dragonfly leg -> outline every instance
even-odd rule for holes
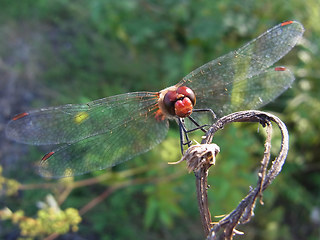
[[[194,119],[190,116],[188,116],[189,120],[197,127],[187,131],[187,133],[200,129],[205,133],[207,132],[207,130],[203,128],[210,126],[207,124],[201,125],[196,122],[195,119]],[[216,115],[212,109],[194,109],[193,112],[210,112],[215,120],[216,116]]]
[[[203,128],[210,125],[204,125],[200,126],[191,116],[188,116],[188,117],[192,123],[194,123],[196,126],[197,127],[190,130],[187,130],[187,133],[200,129],[205,133],[208,132]]]
[[[182,155],[184,151],[184,148],[183,148],[186,144],[189,148],[192,142],[189,140],[188,133],[195,131],[199,129],[205,133],[208,131],[203,127],[207,127],[210,125],[201,125],[197,123],[195,119],[194,119],[190,116],[188,116],[189,119],[196,127],[187,131],[183,118],[178,118],[179,127],[180,135],[180,144]],[[193,112],[210,112],[213,116],[213,118],[216,118],[216,116],[212,109],[194,109]]]
[[[184,123],[184,119],[182,118],[178,118],[179,125],[180,137],[180,142],[181,152],[183,155],[184,151],[184,145],[188,145],[189,148],[191,144],[191,141],[190,141],[187,133],[189,132],[187,130]],[[184,141],[184,137],[186,141],[185,143]]]
[[[217,117],[213,110],[208,108],[209,109],[193,109],[193,112],[210,112],[212,115],[214,119],[217,118]]]

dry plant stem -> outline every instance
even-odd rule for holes
[[[271,146],[272,131],[272,127],[271,122],[268,121],[266,124],[266,128],[267,136],[265,144],[265,147],[264,156],[261,162],[261,167],[258,174],[258,182],[259,190],[260,204],[263,205],[262,195],[262,191],[263,185],[266,175],[268,165],[270,160]]]
[[[271,142],[272,126],[270,121],[264,124],[266,125],[267,139],[266,137],[264,156],[261,162],[261,166],[258,175],[258,180],[257,187],[252,191],[243,199],[235,210],[223,219],[216,225],[212,228],[211,237],[207,239],[232,239],[233,235],[237,232],[234,228],[241,222],[243,224],[249,221],[252,216],[253,216],[253,212],[257,198],[260,197],[260,202],[262,205],[262,189],[266,174],[268,164],[270,159]],[[225,231],[219,236],[216,235],[222,227]],[[212,230],[216,227],[216,231]]]
[[[203,229],[206,235],[206,237],[209,233],[211,225],[211,215],[208,207],[207,186],[208,186],[207,181],[208,169],[209,169],[211,165],[207,165],[202,168],[200,168],[196,173],[195,171],[196,180],[197,196],[199,209],[202,223]]]
[[[202,144],[210,144],[215,133],[229,123],[236,122],[259,122],[263,127],[267,127],[267,138],[265,144],[264,156],[261,162],[261,166],[258,175],[257,187],[251,190],[248,194],[233,211],[212,227],[210,211],[208,207],[207,190],[207,181],[208,171],[211,165],[203,165],[202,169],[195,171],[198,201],[204,231],[208,239],[212,240],[221,239],[232,239],[237,230],[234,228],[240,223],[245,223],[249,221],[253,214],[253,211],[257,197],[260,197],[262,204],[262,193],[280,172],[285,161],[288,152],[289,140],[287,129],[283,122],[277,117],[269,113],[259,111],[251,110],[233,113],[220,119],[210,127],[201,143]],[[272,163],[270,168],[267,173],[267,168],[270,158],[272,128],[271,121],[275,122],[278,126],[282,135],[282,139],[281,148],[279,154]]]

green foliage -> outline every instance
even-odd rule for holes
[[[177,216],[182,215],[183,211],[178,204],[178,202],[182,196],[173,189],[171,183],[166,183],[168,184],[163,184],[152,186],[146,189],[146,193],[148,196],[145,215],[145,227],[150,228],[153,224],[155,227],[163,225],[169,227],[173,227],[173,217]]]
[[[12,212],[10,209],[6,208],[0,211],[0,220],[11,220],[13,224],[17,224],[19,226],[21,233],[21,239],[27,239],[42,238],[51,234],[64,234],[70,231],[70,230],[74,232],[78,230],[78,224],[82,221],[77,210],[73,208],[68,208],[64,211],[60,210],[57,206],[57,204],[51,196],[47,196],[47,204],[44,204],[43,208],[38,211],[36,218],[27,217],[22,209],[15,212]]]
[[[216,210],[214,214],[219,215],[225,214],[231,211],[247,193],[249,191],[248,186],[252,186],[256,181],[255,169],[257,168],[260,158],[254,159],[249,156],[262,156],[263,150],[263,142],[261,142],[253,135],[245,131],[241,131],[239,127],[229,126],[224,131],[222,136],[217,136],[215,142],[219,143],[221,153],[218,155],[216,164],[209,177],[211,187],[208,192],[210,200],[212,198],[212,208]],[[230,142],[232,143],[233,147],[230,147]],[[246,138],[246,142],[242,140]]]
[[[3,117],[35,107],[82,102],[131,91],[151,90],[156,91],[175,83],[196,67],[239,47],[274,25],[285,20],[298,20],[305,26],[306,30],[302,44],[289,53],[279,64],[288,66],[298,78],[292,88],[264,110],[273,111],[288,125],[290,136],[290,151],[282,172],[264,195],[265,206],[257,205],[254,219],[244,227],[246,239],[316,239],[319,235],[319,220],[311,220],[310,215],[319,208],[320,200],[319,156],[320,142],[320,124],[319,75],[320,56],[319,51],[320,27],[319,1],[280,0],[271,2],[250,0],[240,1],[223,0],[185,1],[125,1],[99,0],[86,1],[54,0],[34,0],[14,1],[2,0],[0,12],[0,50],[1,94],[5,99],[0,101]],[[1,161],[5,162],[12,173],[8,178],[0,177],[1,192],[4,205],[17,210],[13,212],[3,209],[0,238],[7,239],[19,227],[22,236],[42,237],[55,232],[61,234],[79,228],[79,236],[90,239],[196,239],[203,238],[196,205],[194,177],[186,171],[184,164],[162,167],[167,162],[174,162],[180,158],[179,137],[176,123],[172,122],[167,139],[152,151],[142,155],[129,162],[109,170],[112,174],[94,185],[70,190],[67,184],[55,185],[45,190],[41,187],[18,192],[18,190],[38,182],[51,184],[31,174],[32,165],[40,155],[36,151],[23,152],[20,144],[6,157],[5,145],[1,145]],[[257,134],[257,124],[228,126],[214,140],[221,148],[215,167],[209,173],[209,199],[213,215],[225,214],[234,208],[256,180],[255,172],[263,153],[264,132],[260,126]],[[119,188],[83,216],[83,222],[74,208],[80,209],[107,189],[127,182],[127,187]],[[36,211],[35,203],[49,192],[54,192],[65,210],[46,208]],[[98,173],[77,178],[75,183],[88,179],[97,179],[104,174]],[[274,131],[273,154],[277,153],[280,134]],[[136,185],[135,180],[145,180]],[[1,89],[8,89],[9,96]],[[5,214],[10,221],[3,221]],[[1,138],[1,144],[8,141]],[[5,177],[9,171],[4,169]],[[62,196],[68,196],[64,202]]]
[[[19,191],[20,184],[19,182],[13,179],[9,179],[4,177],[2,174],[3,169],[1,165],[0,166],[0,197],[3,195],[8,196],[12,196],[17,195],[18,189]]]

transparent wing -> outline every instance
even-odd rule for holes
[[[287,69],[281,68],[283,70],[279,71],[274,69],[270,69],[260,74],[244,80],[231,83],[220,86],[216,86],[216,88],[209,90],[212,95],[210,98],[202,98],[198,100],[199,106],[216,106],[220,111],[214,112],[220,116],[229,113],[246,109],[257,109],[266,103],[271,101],[277,97],[289,87],[294,80],[293,74]],[[227,90],[231,88],[231,91]]]
[[[178,85],[185,85],[193,89],[197,97],[196,108],[210,108],[216,113],[217,117],[221,117],[233,111],[256,108],[263,106],[278,96],[289,87],[294,79],[292,75],[288,70],[280,71],[275,71],[277,68],[266,72],[266,70],[290,51],[295,45],[301,37],[304,31],[303,26],[298,22],[290,21],[278,25],[272,28],[257,38],[247,44],[238,50],[225,55],[202,66],[187,75],[183,79]]]
[[[20,114],[13,118],[8,124],[6,130],[7,137],[21,142],[35,145],[45,144],[49,145],[58,144],[61,146],[44,156],[40,165],[40,173],[45,176],[56,177],[70,176],[77,175],[92,171],[106,168],[127,160],[141,153],[146,152],[164,139],[168,130],[168,120],[157,117],[158,106],[157,105],[158,97],[157,93],[140,92],[119,95],[102,99],[85,104],[80,104],[68,105],[38,110]]]
[[[218,118],[219,118],[229,113],[247,109],[256,109],[278,97],[281,93],[285,91],[295,79],[293,74],[289,70],[281,67],[271,69],[245,80],[222,85],[218,85],[213,89],[205,89],[212,94],[210,98],[197,98],[197,105],[204,106],[213,106],[214,111]],[[195,112],[191,116],[201,125],[210,123],[214,121],[212,114],[208,112],[204,114],[204,113]],[[187,128],[190,129],[195,126],[186,119]],[[227,89],[233,89],[232,91],[228,91]]]
[[[72,143],[91,136],[112,131],[115,127],[123,125],[132,118],[136,118],[140,114],[142,115],[154,108],[158,98],[155,93],[143,92],[137,92],[118,95],[101,99],[84,104],[70,104],[62,106],[46,108],[17,115],[8,124],[6,128],[6,134],[9,138],[19,142],[36,145],[42,145],[68,143]]]
[[[134,117],[125,123],[114,128],[110,131],[95,135],[70,144],[67,144],[59,148],[48,154],[48,158],[45,157],[40,166],[40,174],[44,176],[53,177],[73,176],[96,170],[98,170],[113,166],[129,159],[152,148],[163,140],[167,134],[168,128],[168,120],[158,121],[154,118],[154,114],[148,113],[147,115]]]

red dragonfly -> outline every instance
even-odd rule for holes
[[[290,51],[296,44],[303,34],[305,28],[297,21],[286,21],[272,28],[239,49],[209,62],[193,71],[186,76],[177,84],[157,92],[138,92],[122,94],[101,99],[84,104],[70,104],[62,106],[46,108],[18,114],[9,122],[6,128],[6,134],[9,138],[19,142],[35,145],[56,145],[55,150],[48,153],[42,158],[40,165],[40,174],[45,176],[58,178],[83,174],[91,171],[104,169],[120,163],[149,150],[162,141],[167,135],[169,124],[169,119],[176,119],[180,125],[180,133],[186,132],[183,122],[184,118],[192,119],[190,115],[196,111],[195,104],[200,109],[211,109],[218,118],[235,111],[250,109],[256,109],[275,99],[291,85],[294,80],[293,74],[284,67],[270,67]]]

